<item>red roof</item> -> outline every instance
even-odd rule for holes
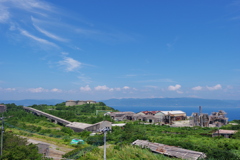
[[[161,111],[142,111],[142,113],[144,113],[146,115],[150,114],[154,115],[159,112]]]

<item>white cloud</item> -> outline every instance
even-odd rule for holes
[[[202,90],[204,88],[200,86],[195,86],[197,87],[193,87],[192,90],[198,91],[196,90]]]
[[[180,94],[183,94],[184,92],[177,90],[176,92]]]
[[[48,92],[48,90],[41,87],[37,87],[39,88],[31,88],[27,90],[33,93],[39,93],[44,92]]]
[[[83,82],[87,84],[91,83],[91,78],[86,76],[83,74],[80,75],[82,76],[78,76],[78,80],[79,79]]]
[[[66,56],[70,53],[65,52],[61,52],[61,54],[64,56]]]
[[[216,85],[212,87],[208,87],[208,85],[206,88],[211,91],[215,90],[219,90],[222,89],[222,86],[219,84]]]
[[[95,90],[100,91],[112,91],[110,92],[115,91],[120,91],[123,89],[119,88],[110,88],[105,85],[101,86],[98,86],[94,88]],[[124,89],[128,89],[130,88],[126,86],[124,87],[122,88]]]
[[[9,91],[16,91],[16,88],[7,88],[4,90]]]
[[[67,72],[72,71],[73,71],[81,67],[81,63],[79,61],[72,59],[74,58],[68,57],[64,57],[63,59],[65,60],[57,62],[61,65],[66,67],[66,71],[69,71]]]
[[[10,14],[6,8],[4,6],[0,5],[0,23],[3,23],[7,22],[8,18],[9,20]]]
[[[101,86],[94,87],[96,88],[94,89],[99,91],[102,90],[109,90],[110,88],[105,85]]]
[[[62,90],[60,89],[55,88],[51,89],[51,92],[62,92]]]
[[[158,89],[158,86],[147,85],[149,86],[144,86],[148,88]]]
[[[126,86],[124,86],[123,89],[130,89],[130,87]]]
[[[33,35],[32,35],[26,31],[24,30],[22,30],[20,29],[21,34],[34,40],[43,44],[45,44],[55,47],[59,48],[58,47],[56,44],[55,44],[44,39],[37,37]]]
[[[168,90],[173,91],[175,91],[181,88],[181,85],[177,84],[174,86],[170,86],[169,85]]]
[[[6,2],[11,2],[13,7],[15,7],[26,10],[30,12],[32,12],[37,13],[35,9],[39,9],[47,11],[53,11],[53,7],[52,7],[48,4],[42,1],[36,0],[16,0],[18,1],[14,0],[9,0]]]
[[[116,91],[121,91],[121,88],[115,88]]]
[[[84,86],[86,87],[80,87],[80,90],[83,91],[91,91],[91,87],[90,89],[89,85]]]
[[[69,40],[60,37],[49,32],[41,28],[34,24],[33,24],[36,29],[40,32],[47,36],[48,37],[49,37],[58,41],[66,42]]]

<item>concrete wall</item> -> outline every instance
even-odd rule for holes
[[[88,101],[83,101],[79,100],[73,101],[75,100],[70,100],[65,102],[67,103],[64,105],[69,106],[81,105],[86,104],[94,104],[97,102],[95,101],[90,100]]]
[[[66,101],[66,104],[64,105],[69,106],[73,106],[77,105],[77,101]]]

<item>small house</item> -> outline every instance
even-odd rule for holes
[[[225,138],[229,138],[238,131],[236,130],[224,130],[220,129],[218,130],[212,134],[212,137],[220,136],[224,136]]]

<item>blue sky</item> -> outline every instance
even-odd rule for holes
[[[41,99],[88,100],[103,100],[113,98],[147,98],[178,97],[190,97],[220,99],[233,99],[240,100],[240,0],[211,0],[194,1],[190,0],[174,0],[170,1],[156,0],[148,1],[144,0],[132,1],[123,0],[119,1],[105,0],[101,1],[95,0],[82,1],[64,0],[50,0],[46,1],[36,0],[0,0],[0,46],[1,50],[0,59],[0,100]]]

